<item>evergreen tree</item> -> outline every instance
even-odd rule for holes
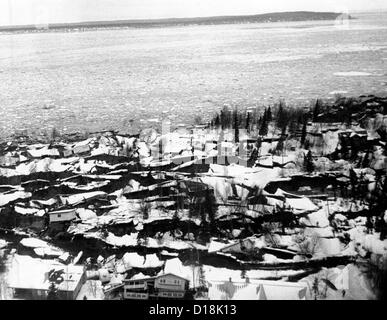
[[[272,114],[271,109],[269,106],[266,112],[266,118],[267,122],[273,121],[272,120]]]
[[[245,128],[249,133],[250,130],[250,113],[247,113],[246,123]]]
[[[268,131],[267,115],[266,108],[261,122],[259,131],[259,135],[263,136],[267,135]]]
[[[220,119],[219,114],[217,114],[215,119],[214,124],[216,128],[219,128],[220,124]]]
[[[160,139],[159,142],[159,159],[163,159],[162,158],[164,151],[164,145],[162,139]]]
[[[317,98],[313,111],[313,122],[317,122],[318,121],[318,117],[321,111],[321,101],[318,99]]]
[[[220,120],[222,129],[223,131],[226,127],[227,117],[227,113],[226,115],[227,111],[225,106],[221,111],[220,114]]]
[[[236,143],[240,142],[239,141],[239,131],[238,114],[236,110],[235,109],[234,116],[234,125],[233,123],[234,129],[234,138]]]
[[[281,100],[279,104],[279,105],[276,117],[276,123],[278,128],[283,128],[287,123],[286,115],[285,112],[284,107],[284,102]]]
[[[306,117],[304,117],[304,121],[302,130],[301,139],[301,143],[303,147],[305,144],[306,137],[307,133],[307,122]]]
[[[307,172],[312,173],[314,171],[314,167],[312,154],[310,150],[305,157],[304,155],[304,168]]]
[[[355,198],[357,198],[357,193],[358,179],[357,175],[353,169],[350,169],[349,174],[350,172],[350,180],[352,192],[352,196]]]
[[[206,288],[206,281],[205,272],[202,264],[199,265],[199,270],[198,274],[199,278],[199,286],[202,288]]]
[[[287,126],[286,122],[282,128],[282,130],[281,135],[286,137]]]
[[[275,153],[278,155],[281,155],[283,152],[284,147],[285,135],[281,134],[281,136],[276,147]]]
[[[288,130],[289,134],[293,135],[297,132],[298,128],[298,122],[294,121],[290,121],[289,124],[289,126]]]
[[[56,286],[54,282],[51,282],[50,285],[47,296],[47,300],[58,300],[58,297],[57,290]]]
[[[0,256],[0,273],[1,273],[5,272],[6,268],[5,262],[5,258],[2,256]]]

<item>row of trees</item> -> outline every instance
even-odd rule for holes
[[[320,108],[320,104],[319,100],[316,102],[312,111],[308,110],[306,112],[303,108],[286,106],[285,102],[281,100],[280,102],[272,107],[271,106],[245,110],[231,109],[226,106],[219,112],[215,114],[209,125],[212,128],[225,130],[226,129],[233,129],[235,130],[244,129],[248,132],[254,131],[263,137],[268,134],[269,123],[273,125],[282,132],[288,132],[291,134],[295,134],[300,130],[300,126],[309,120],[313,114],[313,119],[317,118]]]

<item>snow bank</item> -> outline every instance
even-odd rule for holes
[[[342,253],[342,246],[339,240],[340,239],[334,238],[330,239],[324,238],[320,238],[318,244],[317,255],[320,254],[324,256],[330,256],[341,255]]]
[[[225,247],[233,243],[237,243],[235,242],[229,242],[227,243],[215,241],[216,240],[211,239],[211,240],[208,247],[208,253],[211,253],[216,252]]]
[[[82,208],[77,208],[76,211],[77,214],[82,221],[89,220],[97,218],[97,216],[95,212],[94,211]]]
[[[32,248],[48,248],[49,246],[50,245],[46,242],[42,240],[35,238],[23,238],[19,243],[25,247]]]
[[[130,253],[125,253],[122,259],[124,264],[127,269],[132,268],[144,268],[142,269],[151,268],[156,268],[164,266],[164,262],[159,260],[156,254],[150,254],[143,256],[141,256],[134,252]]]
[[[102,197],[108,195],[104,192],[100,191],[94,191],[96,192],[91,192],[79,194],[75,194],[67,197],[61,197],[62,201],[70,205],[74,205],[82,202],[83,201],[89,200],[95,198]]]
[[[330,226],[329,219],[328,221],[326,210],[323,209],[310,214],[305,218],[300,218],[300,223],[306,226],[321,227],[321,228]]]
[[[127,234],[121,237],[117,236],[116,237],[113,233],[109,233],[107,237],[105,238],[105,242],[113,246],[121,247],[124,246],[137,246],[138,242],[137,238],[138,234],[139,233],[132,233],[129,235]]]
[[[60,154],[58,150],[56,149],[49,149],[48,147],[44,147],[40,149],[31,149],[27,151],[30,155],[31,156],[35,158],[39,158],[47,156],[60,156]]]
[[[290,206],[295,212],[296,213],[315,211],[319,208],[311,201],[311,200],[305,197],[301,197],[303,198],[286,198],[286,204]]]
[[[30,198],[33,195],[29,192],[19,191],[14,192],[9,194],[1,194],[0,197],[0,206],[4,206],[13,201],[20,199]]]
[[[0,240],[0,249],[1,249],[7,246],[8,244],[5,240],[1,239]]]

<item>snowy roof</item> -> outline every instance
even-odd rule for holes
[[[176,273],[168,272],[170,273],[166,273],[158,275],[157,278],[159,278],[167,276],[171,276],[179,278],[186,281],[190,281],[188,279],[181,276],[174,274]]]
[[[155,278],[147,275],[144,275],[144,274],[140,272],[141,273],[136,274],[128,280],[137,280],[150,279]]]
[[[59,284],[57,288],[61,291],[74,291],[84,273],[84,266],[68,265],[64,265],[52,260],[45,260],[32,258],[28,256],[15,255],[12,260],[8,278],[9,287],[13,288],[28,289],[48,290],[50,283],[48,279],[48,273],[52,270],[64,270],[65,273],[62,276],[65,280]]]
[[[25,247],[34,248],[40,248],[49,247],[49,244],[46,242],[42,240],[35,238],[23,238],[19,243]]]

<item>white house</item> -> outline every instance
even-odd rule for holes
[[[49,221],[50,223],[61,222],[67,222],[76,219],[76,210],[74,209],[64,209],[66,210],[61,210],[53,211],[49,212]]]

